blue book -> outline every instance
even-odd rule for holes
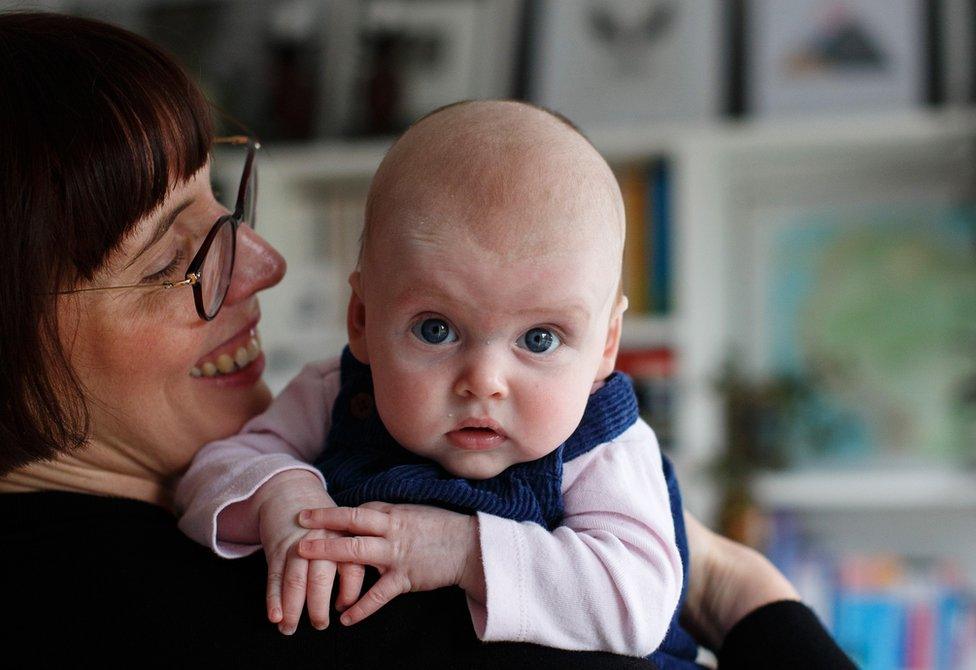
[[[668,313],[671,309],[671,230],[672,218],[670,165],[663,159],[654,163],[648,171],[649,182],[648,215],[649,237],[651,245],[649,276],[651,280],[650,284],[650,306],[652,312],[660,314]]]
[[[889,670],[905,666],[904,654],[907,613],[903,604],[888,594],[840,592],[835,602],[834,633],[837,642],[854,660],[861,670]]]
[[[969,604],[961,593],[956,591],[944,592],[936,601],[935,647],[935,670],[954,670],[962,667],[963,659],[958,657],[963,653],[962,637]]]

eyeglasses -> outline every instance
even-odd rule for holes
[[[63,294],[94,291],[126,289],[171,289],[187,286],[192,287],[197,314],[206,322],[215,318],[223,303],[231,282],[236,254],[236,234],[239,226],[244,225],[253,229],[255,225],[255,208],[257,192],[257,174],[255,155],[261,144],[247,136],[216,137],[214,143],[246,148],[246,155],[233,211],[218,218],[209,231],[187,268],[182,281],[100,287],[90,287],[56,292]]]

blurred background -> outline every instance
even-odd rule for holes
[[[631,300],[619,366],[634,378],[646,417],[678,466],[689,508],[726,533],[763,550],[790,576],[846,648],[864,668],[976,668],[976,139],[976,2],[963,0],[49,0],[0,4],[4,8],[42,8],[99,17],[142,33],[172,50],[200,82],[231,131],[245,127],[262,139],[258,228],[290,262],[288,276],[263,301],[262,331],[272,387],[279,390],[304,362],[337,354],[343,344],[347,276],[355,262],[365,189],[392,137],[420,115],[459,98],[525,98],[563,113],[581,126],[616,170],[628,208],[625,289]]]

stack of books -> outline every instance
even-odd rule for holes
[[[659,315],[668,313],[671,308],[671,276],[672,176],[669,162],[663,159],[649,163],[626,166],[616,170],[625,206],[626,218],[626,239],[623,272],[623,289],[629,300],[629,308],[632,312]]]
[[[797,531],[800,525],[792,514],[783,512],[775,516],[767,555],[796,585],[804,599],[819,615],[840,645],[863,670],[976,670],[976,583],[950,560],[932,558],[924,560],[891,555],[825,555],[807,547]]]

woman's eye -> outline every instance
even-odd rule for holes
[[[439,344],[456,341],[457,336],[453,329],[445,320],[437,318],[428,318],[413,326],[411,330],[414,335],[420,340],[429,344]]]
[[[561,341],[558,336],[548,328],[535,327],[527,331],[517,340],[517,345],[533,353],[548,353],[553,351],[561,345]]]
[[[179,250],[168,264],[160,270],[143,278],[142,283],[152,283],[166,280],[171,278],[172,273],[176,271],[182,264],[185,256],[183,251]]]

